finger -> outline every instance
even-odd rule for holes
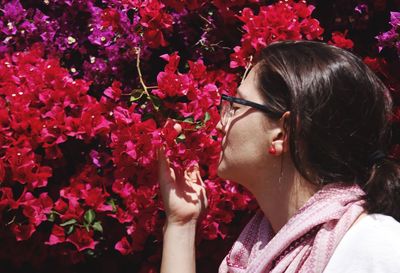
[[[189,183],[190,184],[195,184],[197,179],[197,177],[195,171],[185,170],[184,175],[184,177],[185,181]]]
[[[165,170],[169,165],[169,161],[166,155],[165,151],[165,147],[163,146],[162,146],[157,149],[157,154],[158,164],[159,170]]]
[[[199,170],[196,174],[198,183],[200,183],[200,184],[205,190],[206,186],[201,176],[200,172]]]
[[[168,181],[175,180],[175,178],[173,170],[170,166],[170,162],[167,156],[166,157],[165,147],[163,146],[159,148],[158,148],[157,152],[158,160],[158,173],[160,181],[163,182],[166,180]]]

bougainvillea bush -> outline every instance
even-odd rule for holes
[[[218,108],[221,93],[233,94],[257,52],[272,42],[282,40],[320,40],[352,51],[360,56],[385,81],[393,96],[396,105],[392,117],[394,141],[391,152],[394,156],[400,156],[400,107],[400,24],[399,1],[306,1],[216,0],[211,1],[149,0],[49,0],[37,1],[1,0],[0,21],[0,272],[120,272],[158,272],[161,258],[162,230],[165,218],[162,202],[158,192],[156,151],[163,144],[176,172],[198,163],[207,187],[209,208],[199,224],[197,242],[198,272],[214,272],[242,228],[258,207],[249,193],[231,181],[223,181],[216,176],[221,136],[215,127],[219,120]]]

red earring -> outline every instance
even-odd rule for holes
[[[271,155],[275,155],[276,154],[276,150],[274,146],[270,146],[269,150],[268,151]]]

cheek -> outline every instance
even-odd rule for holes
[[[236,122],[225,137],[222,143],[222,148],[221,161],[225,161],[233,168],[249,168],[249,166],[258,166],[265,158],[265,153],[267,153],[266,133],[258,120],[247,119]]]
[[[235,128],[232,128],[232,133],[235,133],[235,137],[231,140],[235,142],[235,148],[240,150],[244,152],[247,151],[249,155],[256,156],[262,154],[267,146],[267,139],[268,130],[265,129],[265,124],[263,124],[263,119],[261,119],[259,113],[258,112],[250,114],[247,118],[240,121]]]

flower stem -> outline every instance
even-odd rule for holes
[[[142,72],[141,74],[140,61],[140,54],[141,50],[138,46],[136,49],[136,53],[137,57],[136,66],[138,73],[140,82],[143,88],[144,93],[146,94],[153,105],[154,109],[158,111],[158,108],[152,98],[148,90],[149,87],[147,87],[143,79]]]
[[[253,56],[251,55],[250,54],[249,61],[246,66],[245,71],[242,77],[241,83],[243,83],[243,82],[247,76],[249,72],[252,65]]]

